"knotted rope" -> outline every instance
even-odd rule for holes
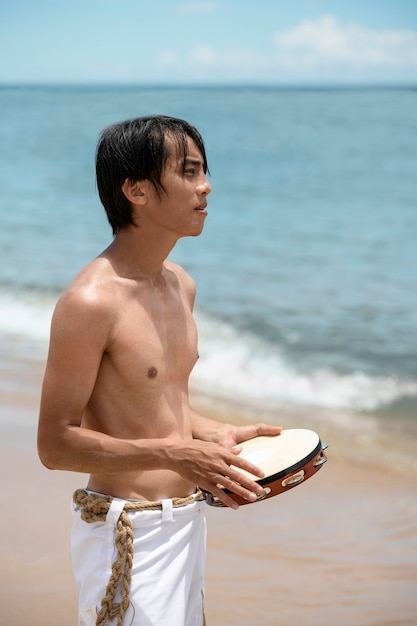
[[[106,588],[106,594],[101,603],[101,607],[96,620],[96,626],[103,626],[117,617],[117,626],[123,626],[124,617],[130,603],[130,595],[131,573],[133,561],[133,543],[134,539],[133,526],[127,512],[135,512],[147,510],[162,510],[162,502],[142,501],[137,501],[126,501],[116,524],[115,546],[117,550],[117,554],[112,566],[112,572]],[[88,523],[105,522],[113,498],[109,496],[104,496],[88,492],[83,489],[79,489],[74,492],[73,499],[76,505],[80,507],[81,519]],[[172,498],[173,508],[184,507],[198,500],[204,500],[205,496],[198,490],[195,494],[182,498]],[[120,587],[121,603],[115,603],[116,592]]]

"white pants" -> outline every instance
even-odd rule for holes
[[[135,626],[204,626],[204,578],[206,547],[206,526],[204,502],[198,501],[181,508],[172,508],[172,500],[163,500],[163,510],[127,513],[132,522],[134,534],[134,554],[130,594],[131,605],[125,615],[124,624]],[[116,555],[114,540],[117,520],[120,514],[109,511],[105,522],[86,523],[81,519],[78,507],[73,503],[74,521],[71,540],[72,555],[75,578],[79,588],[79,626],[93,626],[111,574],[111,567]],[[124,501],[115,499],[119,504],[122,511]],[[121,601],[119,595],[115,601]]]

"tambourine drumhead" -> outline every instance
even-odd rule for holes
[[[319,447],[319,452],[321,448],[320,441],[318,434],[311,430],[303,429],[289,429],[282,431],[280,435],[272,437],[261,436],[241,443],[242,451],[239,455],[264,471],[266,480],[284,470],[291,469],[313,452]],[[262,484],[265,479],[260,479],[243,470],[238,470],[243,474]]]
[[[240,472],[266,488],[264,494],[257,499],[265,499],[283,492],[299,484],[314,474],[326,462],[327,458],[323,452],[324,448],[317,433],[307,429],[288,429],[282,431],[280,435],[270,437],[262,436],[241,443],[242,450],[239,455],[264,471],[265,477],[260,479],[246,471],[239,469]],[[246,500],[224,488],[227,494],[239,504],[250,504]],[[222,502],[208,493],[206,502],[213,506],[224,506]]]

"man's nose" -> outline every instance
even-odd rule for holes
[[[212,189],[210,184],[206,175],[204,175],[199,186],[199,194],[204,195],[208,195],[210,194]]]

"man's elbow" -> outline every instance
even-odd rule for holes
[[[45,437],[40,429],[38,433],[37,444],[37,449],[39,458],[43,466],[48,469],[51,470],[63,469],[63,455],[58,442],[50,440],[50,437]]]
[[[44,467],[50,470],[60,469],[59,464],[58,456],[55,451],[39,443],[38,444],[38,455],[41,462]]]

